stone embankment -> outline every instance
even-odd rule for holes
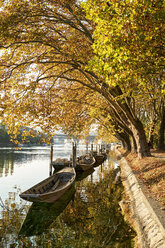
[[[135,228],[138,234],[136,247],[141,248],[165,248],[165,229],[163,216],[158,216],[149,200],[144,191],[143,186],[139,181],[128,164],[126,160],[122,157],[120,153],[116,150],[118,156],[120,161],[119,161],[121,168],[121,176],[122,176],[126,194],[128,195],[130,200],[129,205],[132,211],[132,217],[135,224]]]

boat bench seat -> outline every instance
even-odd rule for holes
[[[70,177],[71,176],[62,178],[62,181],[68,181],[72,178]]]
[[[60,183],[60,179],[58,178],[57,178],[53,180],[48,183],[44,183],[46,184],[42,186],[43,185],[39,185],[35,188],[29,189],[28,193],[31,194],[39,194],[37,193],[41,194],[51,191],[55,190],[59,184]]]
[[[41,194],[45,192],[49,189],[50,189],[50,188],[53,184],[54,183],[52,182],[46,185],[42,186],[41,185],[35,188],[30,190],[30,193],[35,194],[40,193]],[[52,183],[52,185],[50,185],[51,183]]]
[[[51,180],[49,183],[44,185],[44,186],[38,188],[38,192],[41,193],[45,193],[49,191],[54,184],[53,180],[52,182]]]
[[[36,193],[36,190],[34,189],[29,189],[28,192],[28,194],[32,194]]]
[[[53,185],[53,188],[52,186],[50,190],[52,191],[56,189],[59,184],[61,180],[60,181],[59,177]]]

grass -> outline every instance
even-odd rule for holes
[[[154,198],[161,203],[163,208],[165,207],[165,151],[163,152],[159,152],[155,150],[151,150],[152,157],[146,157],[142,159],[139,159],[136,154],[128,153],[124,152],[124,150],[120,149],[120,151],[122,154],[126,159],[132,169],[137,176],[146,186],[148,190],[148,193]]]

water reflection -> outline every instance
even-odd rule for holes
[[[43,204],[41,209],[41,205],[33,204],[28,211],[28,207],[26,205],[23,211],[18,211],[18,205],[9,199],[6,203],[8,208],[13,210],[11,211],[3,210],[3,215],[0,221],[1,228],[0,231],[0,240],[2,247],[48,247],[75,248],[79,247],[84,248],[96,248],[111,247],[129,248],[133,247],[133,238],[135,237],[135,233],[125,221],[119,206],[119,202],[122,196],[123,190],[119,174],[119,168],[112,168],[112,164],[110,162],[110,166],[103,166],[101,172],[101,167],[97,167],[98,180],[91,180],[91,174],[81,180],[77,180],[75,184],[75,191],[69,193],[67,200],[52,204]],[[18,235],[22,224],[21,234],[22,233],[27,237]],[[70,199],[74,197],[74,201]],[[23,218],[25,219],[23,226]],[[28,212],[27,216],[24,214]],[[35,235],[31,237],[26,236]]]
[[[13,154],[9,153],[6,159],[6,152],[5,154],[3,150],[3,153],[1,150],[0,157],[0,176],[1,178],[4,173],[6,177],[9,174],[13,174],[14,167],[13,158]]]
[[[50,156],[50,147],[48,146],[36,146],[32,147],[24,147],[20,149],[17,150],[13,148],[0,148],[0,177],[3,176],[5,170],[5,176],[7,176],[9,174],[13,174],[14,170],[14,166],[19,165],[21,165],[23,163],[28,163],[33,160],[40,160],[43,158],[48,160],[49,162]],[[70,158],[71,151],[72,147],[70,143],[70,147],[66,150],[64,152],[64,146],[59,144],[60,145],[54,145],[54,158],[61,158],[65,156],[66,157]]]
[[[94,168],[91,168],[91,169],[84,171],[77,171],[76,174],[76,181],[80,181],[84,179],[90,175],[93,176],[91,175],[95,172]]]
[[[8,148],[4,149],[0,148],[0,177],[4,176],[12,175],[14,172],[14,166],[18,166],[23,164],[21,163],[28,163],[33,160],[35,159],[36,160],[41,156],[47,157],[47,159],[49,158],[49,154],[46,147],[42,147],[40,151],[38,146],[36,150],[35,147],[30,149],[23,148],[20,150],[16,150],[13,148]]]
[[[19,236],[23,235],[24,236],[30,236],[39,235],[49,228],[50,224],[59,216],[66,207],[71,200],[73,200],[75,191],[75,187],[73,185],[63,196],[54,203],[36,202],[33,203],[30,208],[19,233]]]
[[[88,247],[131,247],[131,240],[135,234],[131,228],[126,224],[120,211],[118,203],[121,199],[122,191],[122,187],[120,177],[117,176],[119,169],[115,169],[109,173],[108,171],[103,171],[103,179],[96,183],[92,184],[89,181],[80,183],[85,187],[85,192],[83,189],[83,195],[81,190],[76,192],[74,207],[70,206],[66,209],[62,215],[63,217],[63,221],[74,230],[76,239],[82,242],[80,244],[88,244],[87,248]]]

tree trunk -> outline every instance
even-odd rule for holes
[[[116,138],[120,140],[122,142],[123,148],[127,151],[131,151],[131,145],[129,137],[126,132],[122,132],[120,133],[116,133]]]
[[[120,99],[115,102],[110,99],[112,98],[121,96],[124,94],[119,86],[115,86],[117,87],[111,88],[109,89],[109,93],[111,96],[111,98],[109,96],[105,91],[102,93],[107,100],[109,101],[110,105],[113,109],[114,113],[115,116],[116,114],[116,119],[118,119],[120,128],[125,131],[128,129],[132,132],[127,132],[127,134],[133,134],[134,139],[136,143],[137,144],[133,146],[134,151],[135,151],[137,147],[137,153],[139,158],[150,156],[150,150],[147,142],[145,133],[144,128],[142,123],[136,116],[136,114],[130,103],[130,99],[126,97],[124,101]],[[131,143],[134,144],[136,144],[135,143]]]
[[[159,131],[159,135],[158,146],[158,150],[164,150],[165,148],[164,134],[165,132],[165,107],[163,107],[162,119],[161,120]]]
[[[135,139],[133,135],[130,135],[131,145],[131,152],[133,153],[137,153],[137,147]]]
[[[130,99],[126,97],[125,101],[119,99],[114,107],[119,118],[125,125],[129,124],[129,128],[133,134],[133,136],[136,142],[136,146],[134,147],[135,151],[137,146],[137,150],[138,156],[140,158],[148,156],[150,156],[150,150],[148,146],[144,129],[142,122],[137,118],[136,119],[136,115],[130,103]],[[122,96],[123,93],[120,87],[118,86],[115,87],[110,89],[110,93],[112,97],[115,97]],[[110,100],[110,102],[113,106],[114,105],[114,101],[112,104]]]
[[[150,127],[149,136],[148,143],[150,144],[150,148],[153,148],[154,140],[154,132],[157,120],[156,119],[155,117],[152,122],[152,126]]]
[[[133,133],[133,135],[135,139],[137,147],[137,153],[139,158],[143,158],[144,157],[152,155],[150,154],[150,150],[147,142],[145,132],[143,126],[143,125],[140,120],[136,120],[136,122],[134,122],[134,125],[131,125],[131,129]]]

